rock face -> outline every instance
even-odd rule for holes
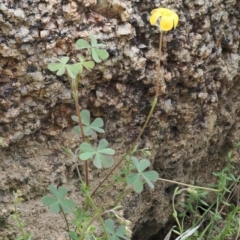
[[[74,148],[79,145],[79,139],[73,136],[70,130],[73,125],[71,115],[75,112],[67,77],[57,77],[47,70],[47,65],[52,59],[63,55],[74,56],[74,42],[80,38],[88,38],[91,33],[101,42],[106,43],[110,58],[96,67],[93,72],[85,74],[81,79],[79,101],[83,109],[89,109],[94,117],[101,116],[105,121],[106,138],[119,153],[133,142],[145,121],[154,95],[154,85],[157,75],[156,68],[159,31],[148,23],[149,12],[156,7],[167,7],[176,11],[180,18],[178,29],[164,34],[164,41],[161,70],[166,86],[165,92],[161,94],[152,119],[140,142],[140,147],[149,147],[152,152],[151,160],[154,169],[158,171],[161,177],[193,184],[204,185],[214,180],[211,176],[212,172],[220,169],[225,163],[225,154],[233,142],[239,140],[240,76],[239,72],[240,50],[240,4],[236,0],[194,1],[185,0],[179,1],[165,0],[161,1],[85,0],[72,1],[42,0],[1,1],[0,6],[0,136],[4,138],[5,147],[1,149],[0,164],[0,238],[13,236],[16,230],[11,219],[12,209],[12,191],[20,188],[26,201],[21,207],[22,216],[35,236],[56,239],[60,239],[62,232],[56,229],[63,226],[61,220],[47,214],[40,202],[40,197],[46,192],[47,186],[51,183],[68,185],[72,198],[77,198],[77,185],[73,184],[76,179],[72,160],[67,158],[61,150],[61,145]],[[125,198],[126,215],[134,224],[134,239],[145,240],[155,235],[160,239],[165,238],[163,229],[168,223],[172,212],[170,203],[174,185],[158,182],[154,191],[146,190],[142,195],[134,194]],[[93,171],[92,176],[98,182],[98,174]]]

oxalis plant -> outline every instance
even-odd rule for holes
[[[164,8],[158,8],[151,11],[150,21],[151,25],[158,25],[160,32],[159,46],[157,68],[157,77],[155,85],[155,95],[152,102],[152,106],[144,124],[136,139],[126,151],[117,163],[114,162],[114,157],[116,153],[111,147],[106,138],[101,138],[101,134],[105,133],[104,128],[104,121],[100,118],[92,119],[89,109],[81,109],[78,98],[78,91],[83,71],[92,71],[96,63],[100,63],[109,57],[105,44],[101,43],[92,35],[90,35],[90,41],[83,39],[77,40],[75,45],[77,53],[74,59],[64,56],[49,64],[48,69],[54,72],[59,76],[66,74],[68,78],[75,106],[76,115],[72,116],[72,120],[77,123],[73,129],[76,134],[80,136],[81,141],[78,148],[74,151],[63,146],[64,151],[74,159],[75,164],[80,183],[81,193],[85,200],[84,206],[76,206],[75,202],[67,198],[67,189],[63,186],[57,187],[52,185],[48,188],[53,196],[43,196],[42,203],[49,208],[50,212],[56,214],[61,213],[66,223],[66,230],[70,239],[75,240],[92,240],[96,239],[101,240],[118,240],[123,239],[127,240],[131,238],[130,222],[124,218],[120,204],[124,196],[132,192],[141,193],[146,185],[154,190],[154,183],[158,180],[175,182],[161,178],[155,170],[149,170],[150,165],[148,149],[138,149],[138,142],[150,120],[158,100],[159,94],[165,91],[165,84],[160,73],[160,62],[163,37],[163,33],[176,27],[178,23],[178,16],[174,11]],[[110,207],[103,204],[96,203],[95,198],[101,193],[104,197],[105,190],[119,183],[123,185],[122,189],[116,197],[114,204]],[[89,162],[92,162],[93,166],[99,169],[106,168],[111,168],[95,189],[91,189],[91,183],[89,180]],[[85,174],[81,176],[78,166],[80,161],[84,162]],[[74,215],[71,221],[67,220],[69,214]],[[143,152],[143,158],[138,160],[138,156]],[[112,181],[107,184],[108,177],[112,177]],[[113,174],[116,169],[120,170],[117,174]]]

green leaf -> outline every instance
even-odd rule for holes
[[[67,194],[67,189],[64,187],[59,187],[58,190],[58,197],[60,198],[64,198]]]
[[[143,184],[144,182],[147,183],[150,188],[154,188],[154,186],[153,182],[156,182],[158,179],[158,173],[155,171],[144,171],[146,168],[150,166],[150,164],[149,160],[145,159],[143,159],[139,161],[136,157],[132,157],[132,161],[134,166],[138,172],[136,173],[130,173],[126,178],[128,185],[132,186],[134,190],[138,193],[142,192],[143,190]]]
[[[143,190],[143,184],[140,176],[141,175],[132,173],[127,176],[127,181],[128,185],[134,186],[133,187],[133,188],[137,193],[141,193]]]
[[[71,210],[75,205],[75,204],[72,200],[68,199],[62,199],[61,202],[61,206],[64,212],[70,214],[72,213],[72,210]]]
[[[81,135],[80,127],[77,125],[78,126],[74,126],[73,129],[74,133],[77,135]]]
[[[108,52],[107,51],[103,49],[98,49],[107,46],[105,44],[97,43],[97,39],[92,35],[90,35],[91,42],[91,46],[86,40],[80,39],[76,42],[77,49],[90,49],[92,53],[92,57],[94,61],[98,63],[102,61],[102,60],[106,60],[109,56]],[[94,66],[94,62],[90,61],[85,61],[84,57],[80,56],[79,59],[83,66],[89,70],[93,68]]]
[[[42,202],[44,206],[49,206],[55,203],[56,201],[57,200],[53,198],[48,196],[45,196],[42,198]]]
[[[79,240],[79,237],[76,232],[71,231],[68,233],[70,238],[73,240]]]
[[[88,143],[85,142],[80,145],[80,149],[82,153],[79,154],[79,158],[84,161],[89,159],[93,157],[96,153],[96,151],[94,147],[92,147],[92,145]]]
[[[99,128],[103,127],[104,123],[102,119],[101,118],[97,118],[91,123],[91,127],[94,128]]]
[[[106,229],[110,237],[110,240],[120,240],[122,239],[127,240],[131,240],[125,236],[126,234],[125,228],[124,226],[120,226],[116,231],[115,229],[115,225],[112,219],[109,219],[105,220],[105,223]]]
[[[82,66],[79,65],[79,63],[71,64],[67,64],[68,60],[69,62],[69,57],[65,57],[67,56],[63,57],[59,60],[59,59],[57,60],[61,63],[49,63],[48,65],[48,69],[51,71],[57,71],[56,75],[57,74],[59,76],[63,75],[67,69],[67,75],[73,79],[75,79],[78,74],[80,73]]]
[[[58,202],[57,202],[53,203],[53,204],[49,206],[49,209],[51,213],[56,214],[60,212],[60,206]]]
[[[81,65],[81,70],[83,67],[84,66],[87,70],[91,71],[90,70],[94,68],[95,64],[94,61],[85,61],[85,59],[81,54],[79,57],[79,61],[81,62],[77,63]]]
[[[67,64],[66,67],[68,74],[71,78],[75,79],[77,75],[81,72],[82,72],[82,67],[80,63],[76,63],[74,64]]]
[[[106,148],[108,145],[108,141],[105,139],[101,139],[98,145],[97,150],[99,151]]]
[[[108,52],[106,50],[102,49],[94,48],[94,49],[98,56],[101,60],[106,60],[109,56]]]
[[[67,189],[64,187],[60,187],[57,189],[54,185],[50,185],[50,187],[49,188],[54,197],[44,196],[42,199],[42,201],[43,205],[49,207],[50,212],[53,213],[58,213],[62,210],[65,213],[72,213],[71,209],[75,206],[75,204],[72,200],[66,199],[63,198],[67,195]]]
[[[144,172],[142,173],[143,177],[150,179],[149,180],[154,182],[158,180],[159,177],[157,172],[155,171],[146,171],[148,172]]]
[[[50,192],[56,197],[58,197],[58,191],[56,187],[54,185],[50,185],[49,188]]]
[[[85,57],[83,55],[79,55],[79,60],[80,62],[84,62],[85,61]]]
[[[83,142],[80,146],[80,150],[83,152],[91,152],[95,153],[97,151],[93,148],[95,147],[92,147],[92,145],[86,142]]]
[[[91,43],[92,46],[95,46],[97,43],[97,39],[92,35],[90,35]]]
[[[138,172],[142,172],[143,171],[148,167],[150,166],[150,162],[148,160],[144,159],[141,160],[139,164],[139,160],[135,157],[133,156],[131,159],[133,163],[133,164],[138,171]]]
[[[61,58],[60,61],[61,63],[65,64],[69,61],[69,57],[65,56]]]
[[[78,117],[74,115],[70,117],[72,118],[72,120],[76,122],[78,122]]]
[[[103,60],[106,60],[109,56],[108,52],[105,50],[96,48],[92,48],[92,56],[95,62],[99,63]]]
[[[83,126],[83,129],[85,136],[91,136],[94,132],[92,129],[86,126]],[[81,135],[81,131],[79,125],[78,125],[74,127],[73,130],[77,135]]]
[[[108,144],[108,143],[106,139],[101,139],[96,149],[90,144],[85,142],[80,145],[81,154],[80,152],[79,157],[79,158],[84,161],[89,159],[92,158],[93,158],[93,164],[98,168],[103,168],[101,167],[107,168],[112,166],[114,162],[113,158],[110,156],[115,154],[115,152],[113,149],[109,148],[107,148]]]
[[[56,71],[60,69],[63,65],[62,63],[49,63],[48,65],[48,69],[51,71]]]
[[[64,74],[65,72],[66,63],[68,62],[69,58],[70,57],[63,57],[59,60],[58,58],[59,63],[49,63],[48,65],[48,69],[51,71],[55,71],[53,72],[57,71],[56,75],[57,74],[59,76]]]
[[[106,148],[98,151],[101,152],[99,153],[110,155],[114,155],[115,153],[116,152],[112,149],[110,148]]]
[[[95,130],[93,131],[100,133],[104,133],[105,131],[100,127],[103,127],[104,124],[102,119],[100,118],[96,118],[91,124],[90,126],[92,130]]]
[[[80,113],[83,124],[87,126],[90,126],[90,112],[87,110],[82,110],[81,113]]]
[[[103,168],[108,168],[112,166],[114,162],[114,161],[112,157],[107,155],[108,154],[103,154],[97,153],[95,156],[94,161],[93,159],[93,163],[97,168],[101,169],[99,168],[105,167]]]
[[[95,48],[92,48],[92,57],[95,62],[100,63],[101,61],[101,60],[98,55],[98,53],[97,53]]]
[[[80,159],[84,161],[92,158],[95,154],[94,152],[89,152],[85,153],[81,153],[79,156]]]
[[[82,39],[78,39],[76,43],[77,48],[80,49],[84,49],[87,48],[85,49],[91,48],[91,46],[86,40]]]
[[[32,238],[31,239],[31,234],[27,234],[29,235],[27,239],[27,240],[31,240]]]
[[[72,222],[75,226],[79,227],[83,227],[81,226],[88,224],[89,216],[90,215],[89,211],[85,211],[84,213],[84,210],[80,207],[78,207],[77,210],[73,211],[74,216],[75,214],[75,219],[72,220]]]
[[[64,74],[65,72],[65,68],[66,70],[65,65],[59,69],[56,74],[58,76],[60,76]]]
[[[106,47],[106,45],[105,44],[101,44],[97,43],[97,39],[92,35],[90,35],[91,42],[91,46],[94,47],[98,47],[96,48],[102,47]]]
[[[87,69],[90,70],[94,68],[95,64],[93,61],[86,61],[81,64]]]
[[[95,45],[94,44],[94,48],[99,48],[108,46],[105,44],[99,43]]]
[[[94,132],[94,131],[91,127],[85,126],[83,126],[83,129],[85,136],[91,136]]]
[[[14,240],[23,240],[25,239],[21,236],[19,236]]]
[[[84,132],[85,136],[90,136],[94,133],[96,132],[100,133],[104,133],[105,131],[100,127],[103,127],[103,120],[100,118],[96,118],[91,124],[90,121],[90,112],[87,110],[82,110],[80,114],[81,115],[81,119],[84,126],[83,127]],[[78,125],[73,128],[74,131],[77,135],[81,135],[81,133],[79,125]],[[72,116],[72,119],[77,122],[78,122],[78,118],[76,116]]]

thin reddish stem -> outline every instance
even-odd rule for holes
[[[78,91],[75,81],[72,84],[72,90],[73,96],[75,103],[76,113],[78,118],[78,122],[81,134],[82,140],[84,143],[86,139],[84,134],[82,121],[80,113],[80,106],[78,100]],[[85,170],[86,186],[90,185],[89,184],[89,172],[88,161],[85,161]]]

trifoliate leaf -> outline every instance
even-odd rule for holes
[[[150,166],[150,164],[149,160],[145,159],[143,159],[139,161],[136,157],[132,157],[132,161],[134,166],[138,172],[136,173],[130,173],[127,177],[127,183],[131,186],[132,186],[134,190],[138,193],[142,192],[143,190],[143,184],[144,182],[147,183],[150,188],[154,188],[154,186],[153,182],[156,182],[158,179],[158,173],[155,171],[143,171]]]
[[[100,133],[104,133],[105,132],[102,128],[104,124],[102,119],[100,118],[96,118],[91,124],[90,119],[90,112],[87,110],[82,110],[80,114],[81,115],[81,119],[84,126],[83,125],[83,129],[85,136],[90,136],[94,133],[96,132]],[[74,132],[78,135],[81,135],[81,133],[79,125],[78,125],[73,128]],[[78,120],[77,116],[72,116],[72,119],[76,122],[78,122]]]
[[[72,213],[71,209],[75,206],[75,204],[72,200],[68,199],[64,199],[64,198],[67,194],[67,189],[64,187],[60,187],[57,189],[54,185],[50,185],[50,187],[49,188],[54,197],[46,196],[43,197],[42,200],[43,205],[49,207],[50,212],[55,213],[59,213],[61,209],[64,213]]]
[[[115,153],[114,149],[108,148],[107,149],[108,143],[106,139],[101,139],[98,145],[97,149],[96,149],[90,144],[85,142],[80,145],[80,149],[81,153],[79,154],[79,158],[84,161],[89,159],[93,158],[93,164],[98,168],[103,168],[101,167],[107,168],[112,166],[114,162],[113,158],[112,157]]]
[[[57,71],[56,75],[57,74],[59,76],[63,75],[65,72],[66,70],[68,75],[70,78],[75,79],[77,75],[81,72],[81,67],[83,67],[78,64],[80,63],[71,64],[67,64],[68,60],[69,62],[69,57],[63,57],[59,60],[57,60],[61,63],[52,63],[48,64],[48,69],[51,71]]]

